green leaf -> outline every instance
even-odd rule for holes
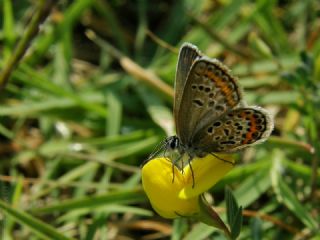
[[[107,134],[108,136],[112,136],[116,135],[120,133],[121,124],[122,116],[122,104],[120,101],[119,97],[112,91],[107,91],[106,96],[109,112],[110,112],[112,113],[112,117],[109,117],[107,123]]]
[[[73,209],[90,208],[94,208],[98,207],[102,205],[106,205],[111,203],[115,203],[119,204],[124,203],[131,203],[142,202],[146,201],[146,197],[142,190],[131,190],[129,191],[124,191],[114,192],[93,196],[83,197],[76,199],[66,200],[61,202],[61,201],[55,203],[45,207],[39,207],[31,210],[32,212],[39,213],[50,213],[60,211],[68,211]]]
[[[225,194],[227,209],[227,220],[230,226],[232,225],[234,219],[237,214],[238,210],[238,204],[235,198],[232,193],[231,189],[228,186],[225,190]]]
[[[201,195],[198,200],[200,209],[199,214],[195,216],[194,217],[200,221],[210,226],[215,227],[223,231],[227,237],[231,237],[230,232],[229,230],[218,214],[209,204],[206,200],[203,195]]]
[[[238,204],[235,198],[232,193],[231,189],[227,187],[225,191],[227,211],[227,220],[229,224],[231,233],[231,237],[232,239],[236,239],[240,233],[242,224],[242,206],[238,207]]]
[[[237,211],[235,216],[234,217],[230,229],[231,227],[231,238],[233,239],[237,239],[241,231],[243,217],[242,214],[242,206],[240,206]]]
[[[12,53],[16,37],[14,29],[15,29],[14,18],[14,13],[12,4],[13,4],[11,0],[4,0],[2,4],[3,4],[3,27],[4,41],[7,43],[3,46],[6,46],[2,50],[4,54],[4,59],[7,59]]]
[[[43,239],[62,240],[67,240],[72,239],[65,236],[60,233],[53,227],[37,219],[31,215],[25,212],[24,212],[12,207],[8,204],[1,200],[0,201],[0,207],[4,213],[8,216],[12,217],[14,219],[22,225],[28,227],[31,231],[32,232],[38,236]]]

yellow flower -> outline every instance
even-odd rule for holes
[[[208,155],[203,158],[194,158],[191,163],[194,176],[194,187],[193,182],[192,172],[189,164],[186,164],[182,171],[172,164],[169,158],[156,158],[151,160],[144,165],[142,169],[142,181],[143,187],[150,201],[152,206],[159,215],[165,218],[175,218],[181,216],[194,216],[198,214],[200,210],[199,201],[199,196],[210,188],[215,184],[233,168],[234,164],[234,160],[230,159],[230,155],[219,155],[218,158],[212,155]]]

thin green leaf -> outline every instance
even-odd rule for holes
[[[73,239],[68,237],[67,237],[57,231],[57,229],[37,219],[31,215],[25,212],[24,212],[12,207],[6,203],[4,201],[0,200],[0,207],[4,213],[8,216],[12,217],[15,221],[20,223],[22,225],[27,227],[35,234],[41,238],[45,239],[54,240],[66,240]]]
[[[58,202],[45,207],[39,207],[31,210],[31,212],[34,212],[38,214],[43,213],[50,213],[60,211],[69,211],[73,209],[90,208],[95,208],[104,205],[112,203],[118,203],[116,204],[125,203],[133,203],[142,202],[146,201],[146,197],[142,190],[132,190],[130,191],[125,191],[113,192],[100,195],[93,196],[87,197],[83,197],[76,199],[66,200],[62,202]]]
[[[281,173],[281,163],[283,156],[282,152],[278,151],[274,151],[272,155],[273,159],[273,167],[270,173],[271,175],[272,185],[277,196],[278,201],[282,203],[301,221],[309,228],[314,230],[318,229],[318,225],[316,220],[309,214],[309,210],[303,205],[299,201],[294,193],[289,187],[283,180]]]
[[[241,205],[239,208],[237,201],[233,195],[231,189],[227,187],[225,190],[225,196],[227,209],[227,220],[229,224],[230,228],[231,236],[232,239],[236,239],[240,233],[242,224],[242,209]]]
[[[234,221],[234,219],[238,212],[239,206],[238,208],[238,204],[235,198],[232,193],[231,189],[228,186],[225,190],[225,198],[227,210],[227,220],[229,225],[232,226],[232,224]]]
[[[241,231],[243,217],[242,214],[242,207],[240,206],[237,210],[235,215],[232,220],[232,224],[230,225],[231,231],[231,238],[233,239],[237,239]]]
[[[111,91],[107,91],[106,98],[107,104],[110,112],[112,113],[112,117],[109,117],[107,123],[107,135],[110,136],[116,135],[120,133],[121,122],[122,118],[122,105],[119,98],[115,93]]]
[[[10,0],[4,0],[3,3],[3,33],[5,37],[5,47],[3,50],[3,54],[4,54],[3,58],[6,59],[12,54],[13,49],[16,37],[14,29],[15,29],[13,12],[12,1]]]

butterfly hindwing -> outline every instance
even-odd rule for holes
[[[212,119],[211,123],[205,126],[195,135],[192,143],[195,148],[199,148],[208,153],[213,152],[233,152],[246,147],[250,145],[258,143],[266,139],[270,135],[273,128],[273,122],[269,114],[261,108],[257,107],[247,107],[245,108],[237,108],[227,112],[224,115],[217,119]]]

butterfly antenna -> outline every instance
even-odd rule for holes
[[[166,139],[162,140],[160,143],[159,142],[156,146],[154,150],[149,156],[147,160],[149,160],[153,158],[160,152],[164,149],[167,144],[166,141]]]
[[[148,157],[147,159],[142,162],[141,166],[145,165],[148,161],[152,159],[160,152],[165,148],[167,144],[166,145],[166,140],[167,139],[163,140],[159,143],[156,146],[152,152]]]

